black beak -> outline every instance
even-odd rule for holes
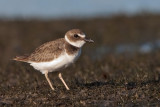
[[[86,42],[93,43],[94,41],[90,39],[86,38],[84,38],[85,43]]]

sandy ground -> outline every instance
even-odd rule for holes
[[[158,49],[148,53],[123,53],[119,54],[112,52],[102,55],[94,51],[103,46],[113,47],[123,43],[140,44],[147,41],[152,41],[160,39],[160,15],[142,15],[140,16],[127,17],[125,16],[117,16],[109,18],[104,18],[81,20],[74,20],[70,19],[66,20],[52,20],[48,21],[32,20],[27,20],[7,21],[1,20],[0,23],[0,91],[0,106],[97,106],[101,107],[110,106],[156,106],[160,105],[160,50]],[[65,32],[73,28],[80,28],[85,32],[87,36],[95,40],[95,44],[86,44],[83,49],[80,59],[70,67],[61,71],[64,78],[71,90],[67,91],[58,77],[58,72],[48,74],[51,79],[56,90],[52,92],[44,76],[40,72],[35,70],[26,63],[12,61],[11,59],[17,55],[21,55],[32,52],[36,47],[48,41],[50,41],[63,36]],[[94,55],[99,57],[93,59]]]

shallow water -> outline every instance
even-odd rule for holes
[[[120,54],[127,53],[128,57],[129,56],[139,53],[137,54],[144,54],[149,53],[160,50],[160,40],[156,40],[154,41],[150,41],[139,44],[120,44],[112,47],[106,46],[100,46],[95,48],[97,49],[94,49],[94,52],[90,52],[91,56],[92,59],[95,60],[102,58],[103,56],[110,53],[115,54]]]

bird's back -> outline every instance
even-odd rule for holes
[[[40,46],[41,47],[36,48],[34,52],[29,55],[19,56],[18,56],[12,60],[15,60],[25,62],[43,62],[50,61],[54,59],[55,59],[65,51],[64,48],[65,41],[64,38],[61,38],[59,39],[45,43]]]

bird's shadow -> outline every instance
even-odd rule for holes
[[[134,88],[143,86],[149,84],[156,84],[160,82],[160,77],[159,80],[150,80],[143,82],[128,82],[127,84],[123,83],[117,83],[113,81],[109,81],[105,82],[101,81],[95,81],[87,83],[83,81],[75,81],[75,83],[77,86],[86,88],[99,87],[108,85],[111,86],[122,86],[129,90]]]
[[[114,85],[116,84],[112,81],[107,82],[99,81],[95,81],[87,83],[88,82],[80,81],[76,80],[75,83],[76,86],[81,87],[91,88],[92,87],[98,87],[108,85]]]
[[[93,81],[95,82],[86,83],[78,84],[81,86],[89,88],[94,87],[98,87],[106,85],[114,85],[114,83],[107,82],[97,81]]]

